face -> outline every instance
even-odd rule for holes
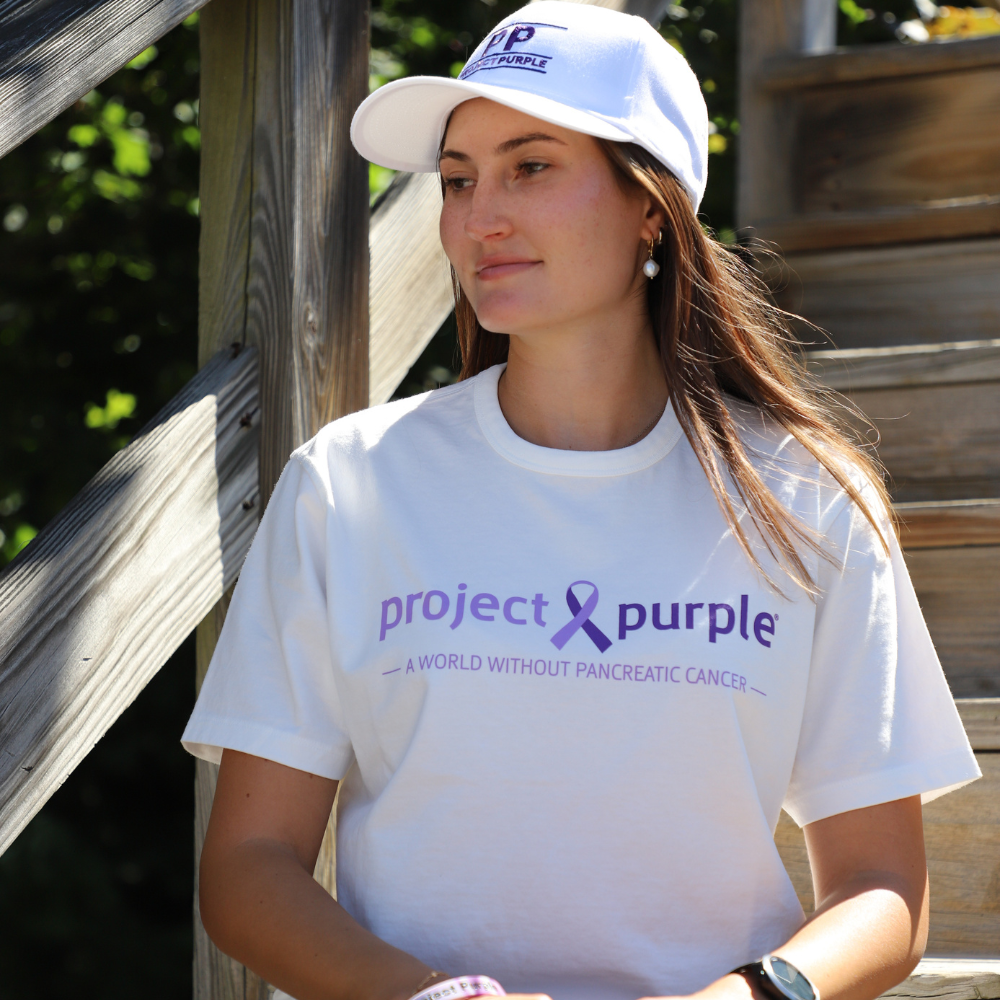
[[[440,167],[445,193],[440,225],[442,244],[479,319],[488,331],[525,336],[588,325],[605,326],[621,322],[623,310],[645,314],[645,279],[641,272],[648,239],[659,231],[663,217],[645,192],[623,190],[595,138],[546,123],[486,99],[473,99],[456,107],[445,138]]]

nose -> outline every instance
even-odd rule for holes
[[[505,186],[501,181],[480,175],[472,194],[470,209],[464,223],[465,235],[478,242],[485,243],[505,238],[511,234],[513,228],[508,211]]]

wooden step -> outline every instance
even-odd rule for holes
[[[924,958],[913,973],[902,983],[885,993],[884,997],[913,998],[917,1000],[994,1000],[1000,997],[1000,956],[989,959],[952,958]]]
[[[1000,546],[1000,499],[988,499],[904,503],[893,505],[897,516],[901,543],[904,550],[947,548],[974,546]]]
[[[807,367],[827,385],[847,396],[873,423],[878,435],[878,455],[889,472],[894,500],[906,503],[1000,497],[1000,340],[991,340],[915,346],[807,352]],[[1000,329],[1000,256],[998,252],[996,290]]]
[[[1000,500],[963,504],[920,505],[922,516],[914,517],[911,508],[902,506],[902,518],[911,517],[901,530],[905,559],[917,597],[953,694],[961,698],[987,698],[1000,695],[1000,543],[997,538],[1000,516]]]
[[[931,920],[927,951],[936,955],[962,955],[994,959],[1000,972],[1000,778],[1000,710],[1000,699],[957,700],[957,704],[984,778],[924,805],[925,840],[931,888]],[[804,909],[809,913],[815,907],[811,877],[802,830],[782,811],[775,835],[777,847]],[[1000,997],[1000,992],[954,994],[968,999]],[[889,995],[912,996],[953,996],[952,992],[936,993],[913,992]],[[927,982],[911,984],[914,989],[948,984]],[[1000,978],[988,981],[1000,985]]]
[[[889,474],[904,552],[917,595],[954,695],[965,698],[1000,696],[1000,507],[1000,339],[981,341],[808,352],[806,367],[826,385],[844,394],[872,420],[879,434],[878,453]]]
[[[760,122],[749,119],[747,124],[779,129],[780,141],[761,146],[742,171],[752,168],[752,192],[748,192],[740,225],[751,227],[762,240],[775,241],[783,253],[964,238],[1000,233],[1000,175],[995,166],[1000,148],[1000,130],[983,128],[1000,96],[1000,38],[993,37],[942,45],[908,46],[861,46],[818,55],[782,51],[762,61],[741,96],[772,112]],[[770,137],[757,128],[744,130],[759,143]],[[816,320],[807,307],[804,315]]]
[[[787,253],[783,262],[766,266],[765,275],[779,305],[826,330],[838,348],[932,344],[944,341],[994,338],[1000,328],[1000,239],[979,238],[844,250]],[[816,331],[803,327],[797,332],[804,342],[823,346]]]
[[[973,698],[965,699],[959,698],[956,703],[968,737],[974,749],[978,751],[1000,751],[1000,698]]]

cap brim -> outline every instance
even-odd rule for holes
[[[410,172],[433,172],[437,170],[437,155],[445,124],[453,109],[467,100],[482,97],[515,109],[543,121],[597,137],[615,141],[632,141],[632,135],[593,114],[538,95],[505,87],[441,77],[419,76],[401,79],[385,85],[371,94],[359,107],[352,120],[351,139],[358,152],[368,160],[382,166]]]

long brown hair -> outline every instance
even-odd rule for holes
[[[864,499],[851,475],[859,472],[885,510],[891,510],[880,467],[841,413],[846,407],[807,374],[794,349],[787,315],[770,302],[765,285],[737,253],[705,233],[682,186],[665,166],[638,145],[597,140],[624,190],[646,190],[667,215],[661,242],[653,252],[661,271],[648,284],[650,314],[671,402],[678,420],[705,473],[730,529],[749,560],[776,591],[782,590],[762,566],[744,530],[724,475],[727,471],[740,502],[754,522],[767,549],[796,584],[813,596],[817,589],[800,553],[801,545],[829,558],[816,534],[780,504],[749,457],[725,397],[744,401],[770,417],[796,438],[845,491],[875,529],[887,553],[888,547],[872,505]],[[462,380],[508,359],[509,336],[483,329],[452,270]]]

